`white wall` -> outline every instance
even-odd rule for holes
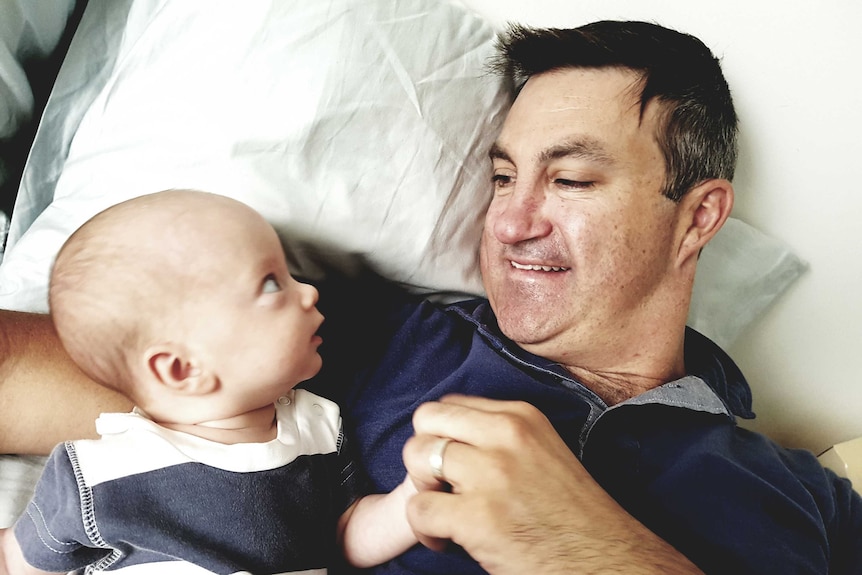
[[[855,362],[862,357],[862,263],[858,250],[862,245],[862,73],[862,3],[857,0],[827,0],[816,3],[805,0],[731,0],[709,3],[674,0],[464,0],[465,4],[499,27],[509,20],[540,26],[570,27],[598,19],[646,19],[699,36],[721,58],[741,119],[740,163],[735,183],[737,199],[733,215],[784,241],[811,266],[804,276],[751,328],[729,350],[748,377],[754,391],[756,419],[751,426],[787,445],[806,447],[818,453],[830,445],[862,435],[862,376]]]

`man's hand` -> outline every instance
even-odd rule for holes
[[[420,491],[408,503],[408,519],[423,545],[440,550],[449,539],[464,547],[486,570],[495,575],[517,574],[626,573],[702,573],[693,564],[622,509],[593,479],[560,438],[547,419],[535,407],[523,402],[507,402],[467,396],[448,396],[417,408],[413,421],[416,434],[404,447],[404,460],[411,478],[420,486],[439,484],[432,471],[431,457],[439,451],[441,438],[451,438],[443,453],[441,473],[452,492]]]

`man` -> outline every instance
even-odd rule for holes
[[[649,573],[698,572],[671,547],[678,548],[704,570],[721,573],[859,572],[862,504],[846,483],[825,472],[809,454],[784,450],[735,426],[734,416],[750,416],[750,391],[735,366],[717,347],[684,327],[698,252],[722,225],[731,210],[736,121],[728,90],[714,57],[697,39],[644,23],[598,23],[569,31],[513,30],[503,43],[504,67],[525,81],[492,152],[495,188],[482,242],[481,263],[488,299],[442,308],[423,303],[374,312],[353,338],[323,336],[328,346],[350,345],[357,360],[337,375],[359,374],[341,399],[373,481],[384,490],[403,469],[400,457],[415,480],[442,488],[414,498],[407,512],[422,541],[446,554],[416,548],[380,572],[469,572],[479,570],[452,540],[492,573],[642,572]],[[25,357],[7,365],[42,369]],[[47,342],[51,354],[57,345],[37,318]],[[20,341],[11,325],[7,341]]]
[[[639,534],[617,537],[625,520],[608,505],[607,494],[705,571],[719,573],[858,573],[862,568],[862,503],[849,484],[824,471],[810,453],[785,450],[736,426],[735,416],[751,417],[749,387],[733,362],[712,342],[685,327],[698,255],[727,219],[733,204],[732,178],[736,159],[736,114],[717,60],[698,39],[647,23],[600,22],[572,30],[511,30],[502,43],[500,68],[515,77],[520,89],[492,151],[494,194],[486,217],[480,261],[488,298],[444,308],[421,304],[375,321],[390,345],[361,355],[359,377],[343,403],[353,422],[363,461],[381,491],[395,487],[402,476],[399,448],[409,438],[403,459],[415,481],[452,486],[451,490],[415,496],[410,511],[411,524],[433,548],[451,538],[492,573],[638,572],[632,567],[612,564],[621,545],[634,557]],[[390,572],[471,573],[456,550],[441,556],[417,547],[395,561]],[[565,445],[529,406],[451,394],[530,402],[545,414]],[[652,549],[639,555],[642,569],[659,569]],[[608,492],[597,492],[590,475]],[[610,560],[599,568],[590,561]]]

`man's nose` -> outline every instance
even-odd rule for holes
[[[490,206],[488,214],[491,221],[485,224],[491,224],[496,239],[504,244],[513,244],[524,241],[544,237],[550,234],[553,226],[548,216],[546,195],[541,186],[530,183],[529,185],[516,185],[512,192],[506,195],[495,197]]]

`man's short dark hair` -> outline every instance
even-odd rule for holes
[[[664,106],[664,118],[656,138],[666,160],[666,173],[663,194],[677,202],[693,187],[710,178],[733,179],[737,155],[737,119],[729,89],[718,60],[698,38],[651,23],[631,21],[600,21],[572,29],[537,29],[513,24],[498,40],[498,55],[492,65],[494,70],[511,78],[518,90],[533,75],[560,69],[622,67],[639,72],[642,76],[641,113],[649,101],[656,100]]]

